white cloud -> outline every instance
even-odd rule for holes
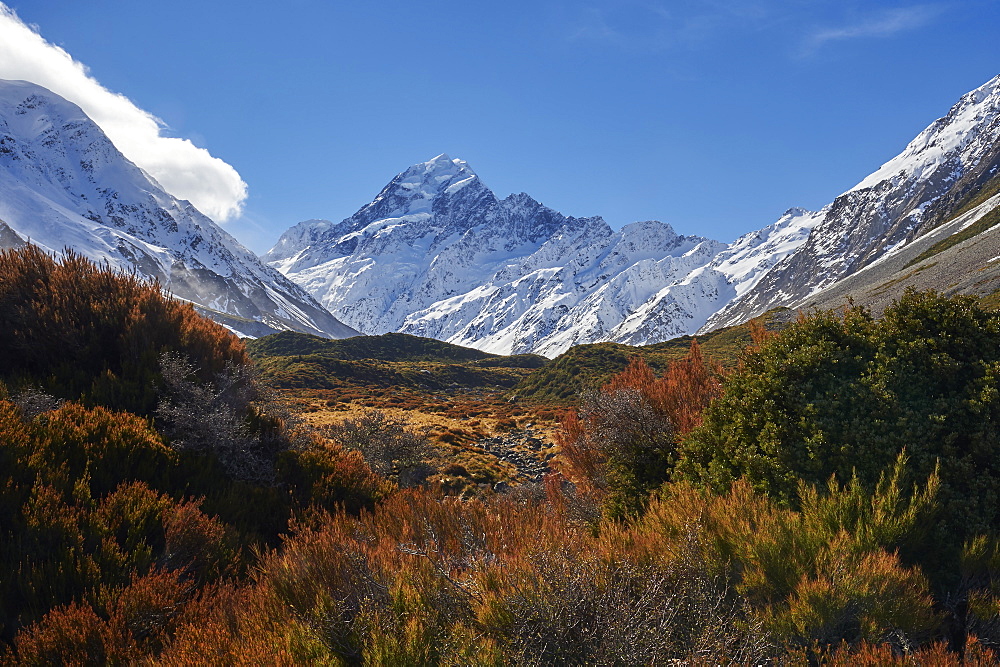
[[[568,39],[633,52],[656,52],[671,49],[687,50],[705,48],[731,36],[752,33],[768,33],[780,40],[789,39],[799,46],[799,56],[808,56],[831,44],[864,38],[886,38],[925,27],[950,8],[939,1],[886,9],[873,8],[872,3],[861,0],[702,0],[692,3],[665,3],[659,0],[590,0],[586,7],[576,9],[569,22]]]
[[[0,78],[26,80],[44,87],[80,106],[86,114],[98,124],[122,153],[152,176],[172,195],[188,200],[204,213],[220,223],[239,215],[247,195],[247,185],[232,166],[185,139],[161,136],[164,125],[158,118],[139,108],[123,95],[111,92],[90,76],[86,67],[72,58],[65,50],[46,41],[37,30],[21,21],[12,10],[0,3]]]
[[[860,38],[887,37],[906,31],[913,30],[924,26],[940,13],[940,8],[929,5],[916,6],[887,10],[873,16],[869,16],[850,24],[816,31],[807,38],[805,45],[807,52],[814,51],[831,42]]]

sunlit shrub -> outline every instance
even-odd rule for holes
[[[262,567],[267,574],[266,585],[273,596],[273,603],[290,609],[299,620],[313,630],[329,650],[345,659],[357,659],[362,652],[354,622],[363,610],[375,605],[385,605],[388,601],[388,589],[372,568],[362,548],[355,546],[348,520],[340,518],[330,522],[321,530],[300,532],[295,539],[287,542],[281,554],[266,560]]]
[[[776,634],[792,641],[807,643],[813,640],[826,644],[836,644],[842,641],[855,644],[863,640],[886,643],[901,651],[917,646],[931,637],[942,621],[934,611],[926,578],[915,569],[901,567],[897,557],[883,552],[859,552],[849,536],[844,535],[817,554],[814,576],[806,576],[797,584],[788,599],[787,606],[781,604],[771,610],[768,624]]]
[[[0,348],[6,351],[0,363],[0,376],[16,384],[27,383],[53,395],[147,415],[156,406],[157,357],[166,350],[178,350],[193,359],[207,381],[228,362],[247,363],[244,345],[221,326],[198,315],[191,306],[165,297],[157,285],[148,283],[135,275],[123,274],[106,267],[99,267],[69,249],[58,261],[31,244],[19,249],[0,251],[0,315],[6,325],[0,331]]]
[[[605,497],[605,505],[611,515],[617,517],[633,515],[641,511],[650,492],[667,480],[674,462],[678,436],[685,434],[700,423],[702,410],[720,393],[720,368],[704,362],[695,339],[687,356],[670,364],[666,372],[659,378],[641,357],[634,358],[625,370],[613,378],[599,391],[584,393],[578,414],[564,417],[559,435],[565,474],[576,483],[584,486],[583,492]]]
[[[761,658],[760,633],[751,632],[739,609],[718,582],[696,568],[636,566],[623,559],[602,562],[592,556],[576,557],[558,553],[536,554],[534,566],[513,573],[485,599],[479,619],[492,635],[510,647],[516,664],[649,664],[671,659],[682,660],[698,654],[752,660]]]
[[[986,667],[997,664],[997,655],[972,636],[958,647],[958,651],[951,651],[946,642],[941,641],[905,652],[890,643],[874,643],[864,642],[854,647],[845,643],[834,648],[817,646],[791,651],[785,662],[792,665],[803,665],[812,664],[830,667]]]
[[[19,633],[16,640],[16,658],[10,657],[11,663],[36,666],[65,664],[97,667],[107,664],[108,657],[105,650],[104,634],[106,630],[105,624],[89,605],[72,603],[52,610],[37,624]]]
[[[373,507],[375,502],[391,492],[393,485],[373,473],[359,452],[347,451],[332,443],[324,444],[317,439],[313,446],[300,450],[289,450],[281,453],[276,464],[276,476],[278,481],[288,487],[299,508],[304,509],[312,505],[328,510],[341,507],[355,513]]]
[[[244,664],[287,666],[307,664],[332,665],[341,664],[307,627],[301,624],[286,608],[274,604],[272,596],[259,587],[239,587],[229,584],[206,586],[186,605],[178,618],[174,638],[157,659],[157,664],[182,666],[206,664],[217,665]]]

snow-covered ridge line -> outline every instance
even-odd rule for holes
[[[56,255],[68,247],[97,262],[107,262],[111,267],[157,280],[166,292],[196,304],[212,316],[250,323],[256,336],[269,331],[292,329],[328,336],[342,336],[356,333],[341,324],[304,291],[261,260],[193,206],[168,194],[148,175],[124,157],[101,130],[76,105],[30,82],[0,80],[0,216],[10,233],[5,235],[7,245],[27,240]]]
[[[442,155],[401,172],[371,202],[343,222],[308,221],[291,228],[264,258],[316,297],[339,318],[365,333],[408,332],[500,353],[533,352],[554,356],[574,344],[605,341],[642,344],[739,323],[774,307],[792,305],[895,252],[949,218],[956,206],[1000,171],[1000,77],[996,78],[961,98],[946,116],[930,125],[897,156],[818,212],[790,209],[777,222],[726,245],[705,238],[678,236],[670,226],[656,221],[631,224],[615,232],[600,218],[571,218],[549,209],[524,194],[498,199],[465,162]]]
[[[1000,109],[1000,75],[978,88],[962,96],[945,117],[937,120],[917,136],[898,156],[887,162],[851,190],[861,190],[873,187],[883,181],[897,179],[926,179],[931,177],[936,170],[946,163],[951,155],[964,149],[981,135],[980,127],[986,118],[996,115]]]
[[[465,162],[441,155],[400,172],[371,202],[340,224],[318,219],[300,223],[287,231],[264,259],[309,291],[338,318],[367,334],[401,331],[504,354],[530,352],[555,356],[574,344],[605,341],[645,344],[696,331],[721,305],[750,289],[764,271],[804,240],[815,214],[795,209],[768,228],[742,238],[731,246],[704,238],[677,235],[670,225],[656,221],[635,222],[615,232],[600,218],[571,218],[551,210],[522,193],[499,200]]]
[[[1000,173],[1000,75],[962,97],[947,114],[928,126],[903,151],[823,209],[804,243],[772,268],[749,290],[710,318],[704,330],[737,324],[776,306],[792,306],[877,262],[881,257],[898,252],[949,219],[964,201]]]

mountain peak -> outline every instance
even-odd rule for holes
[[[486,188],[465,161],[451,158],[446,154],[442,154],[428,161],[413,165],[395,177],[368,206],[361,209],[355,217],[363,220],[365,224],[380,219],[429,214],[440,199],[451,196],[463,190],[475,192],[475,196],[482,195]]]
[[[781,215],[780,219],[791,218],[799,217],[811,213],[808,210],[800,207],[790,207]]]
[[[457,158],[453,159],[445,153],[439,155],[425,162],[415,164],[405,171],[404,174],[425,174],[432,175],[436,177],[451,177],[461,174],[476,176],[475,172],[471,169],[466,161]]]
[[[448,167],[454,165],[467,166],[466,162],[460,159],[453,159],[446,153],[442,153],[423,164],[435,167]]]
[[[984,84],[983,85],[967,94],[967,96],[971,97],[978,103],[983,101],[988,96],[997,93],[1000,89],[1000,74],[999,74]]]

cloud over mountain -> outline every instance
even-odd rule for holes
[[[108,90],[89,74],[87,67],[61,48],[45,40],[36,29],[23,22],[12,9],[0,3],[0,79],[25,80],[41,85],[80,106],[103,130],[124,155],[156,179],[163,188],[176,197],[188,200],[201,211],[215,220],[222,222],[239,215],[247,195],[247,185],[232,166],[186,139],[163,136],[164,123],[151,114],[139,108],[126,97]]]

